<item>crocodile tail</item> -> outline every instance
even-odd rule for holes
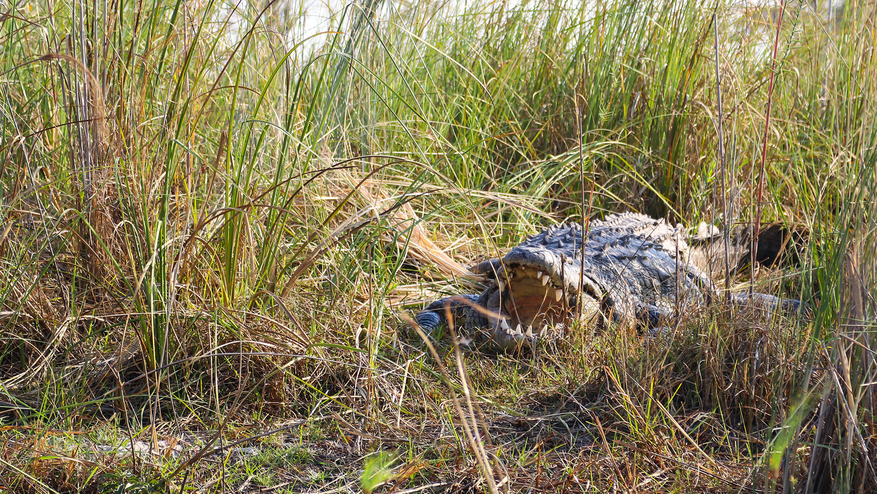
[[[415,321],[426,334],[431,335],[441,327],[448,322],[448,314],[455,322],[464,320],[472,305],[477,299],[478,295],[464,295],[462,296],[446,297],[433,302],[415,316]]]
[[[734,305],[741,306],[757,307],[773,312],[780,312],[790,316],[799,315],[806,321],[812,320],[813,316],[813,309],[811,305],[795,299],[787,299],[763,293],[732,293],[731,300]]]
[[[420,328],[427,334],[432,334],[440,327],[443,321],[443,318],[440,311],[427,309],[418,313],[415,317],[415,321]]]
[[[809,231],[803,226],[790,226],[779,224],[770,224],[761,229],[757,238],[756,261],[763,266],[785,265],[789,263],[799,264],[804,251],[809,241]],[[742,269],[750,263],[751,252],[747,251],[747,255],[738,261],[738,270]]]
[[[783,265],[790,262],[795,263],[799,261],[809,239],[808,231],[803,227],[778,224],[770,224],[763,227],[758,234],[756,244],[756,262],[765,266]],[[701,223],[696,233],[688,237],[691,261],[706,273],[716,273],[721,271],[725,261],[725,244],[722,231],[714,226]],[[744,224],[732,227],[729,233],[728,251],[728,259],[731,272],[739,272],[748,269],[751,262],[752,236],[752,225]]]

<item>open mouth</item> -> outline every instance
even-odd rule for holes
[[[571,293],[549,274],[536,268],[517,265],[502,265],[498,263],[491,263],[489,271],[481,270],[493,282],[487,308],[491,312],[489,328],[494,342],[505,349],[530,346],[531,341],[556,330],[563,325],[570,314],[570,306],[575,303],[571,298]]]
[[[497,287],[500,291],[500,305],[502,314],[508,316],[508,324],[517,331],[523,330],[532,334],[535,327],[537,332],[546,326],[553,326],[565,319],[568,313],[569,305],[563,289],[557,287],[549,275],[531,268],[518,267],[509,273],[510,279],[506,290],[501,290],[502,285],[506,283],[501,280],[496,281]]]

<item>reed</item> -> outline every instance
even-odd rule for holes
[[[414,3],[357,2],[334,12],[327,31],[302,30],[303,4],[288,2],[60,1],[10,4],[1,16],[0,107],[0,305],[0,488],[18,492],[274,489],[388,492],[441,491],[666,491],[863,492],[877,488],[877,418],[875,350],[877,95],[873,3],[851,1],[828,13],[796,1],[777,8],[691,0]],[[671,339],[646,343],[637,335],[581,328],[532,355],[486,355],[458,350],[445,338],[426,345],[408,324],[410,313],[435,295],[473,290],[464,268],[479,256],[495,256],[545,225],[630,209],[683,223],[781,222],[809,232],[801,261],[790,268],[749,271],[732,281],[813,303],[813,322],[769,320],[715,306],[686,318]]]

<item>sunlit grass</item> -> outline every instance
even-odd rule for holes
[[[787,3],[781,22],[778,8],[705,3],[698,0],[463,4],[362,2],[337,12],[330,32],[302,33],[298,6],[284,3],[163,2],[98,5],[75,1],[15,4],[2,18],[0,182],[4,220],[0,235],[0,418],[5,424],[0,490],[43,492],[132,486],[220,491],[255,484],[302,490],[383,491],[431,485],[435,490],[627,490],[857,492],[877,488],[874,316],[877,65],[874,59],[875,5],[851,1],[830,16],[802,3]],[[436,295],[478,291],[478,281],[464,276],[468,263],[500,253],[546,225],[630,209],[684,223],[782,222],[810,232],[801,264],[756,274],[758,286],[815,305],[814,321],[805,325],[712,307],[686,318],[670,339],[645,342],[637,335],[581,328],[531,355],[458,354],[445,338],[431,352],[406,323],[411,312]],[[161,440],[183,444],[182,458],[131,449]],[[250,445],[295,452],[296,462],[248,457]],[[722,114],[728,203],[724,212],[717,118]],[[112,442],[80,434],[111,427]]]

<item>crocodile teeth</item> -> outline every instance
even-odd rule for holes
[[[522,326],[519,322],[516,327],[516,334],[522,334],[523,332]]]
[[[540,270],[541,271],[537,271],[536,279],[541,279],[543,274],[544,273]]]
[[[500,292],[504,291],[506,285],[505,281],[501,280],[497,280],[496,284],[497,284],[498,289]]]
[[[557,289],[555,293],[555,297],[557,302],[560,302],[563,296],[563,291],[559,289]]]
[[[533,329],[531,324],[530,326],[528,326],[526,334],[529,337],[533,337]]]
[[[547,285],[550,280],[550,276],[546,274],[541,276],[541,281],[543,285]]]

